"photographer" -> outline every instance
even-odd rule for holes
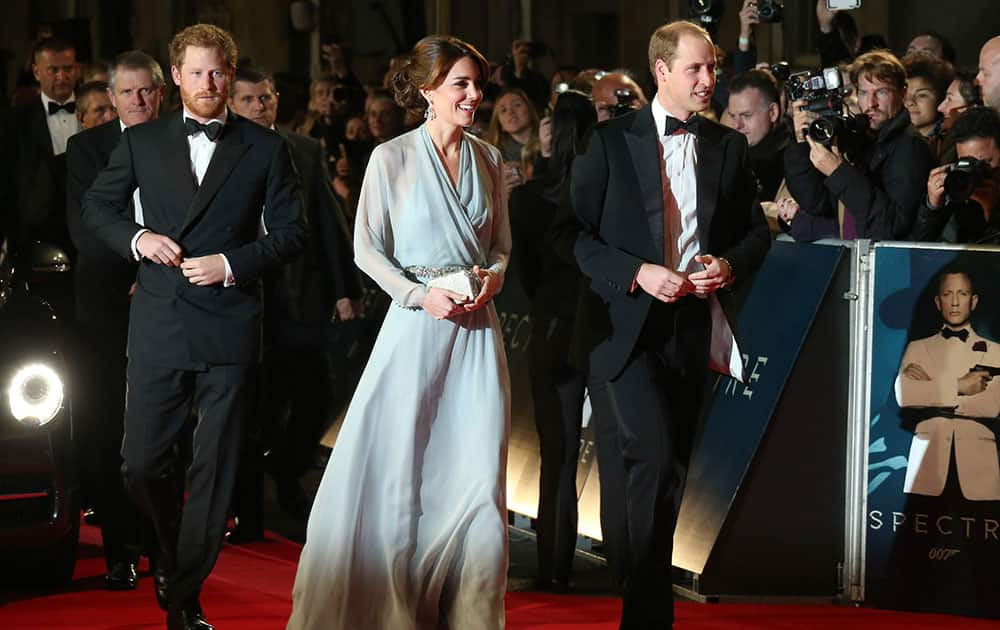
[[[790,218],[790,231],[795,240],[813,240],[826,237],[884,239],[905,239],[910,233],[928,174],[933,166],[933,158],[926,142],[910,125],[909,116],[903,105],[906,94],[906,78],[902,63],[887,51],[873,51],[860,56],[849,68],[851,83],[856,86],[860,108],[869,121],[869,130],[858,129],[856,133],[838,133],[829,147],[820,143],[807,130],[818,115],[807,110],[809,98],[792,102],[794,130],[797,142],[786,150],[784,159],[788,189],[803,209]],[[857,120],[830,117],[827,121],[849,129],[857,125]],[[856,136],[863,142],[848,142]]]
[[[952,128],[959,162],[938,167],[931,172],[926,185],[927,196],[919,208],[912,239],[922,241],[940,241],[956,243],[997,243],[1000,235],[1000,114],[991,108],[975,107],[961,114]]]
[[[522,40],[514,40],[511,47],[511,54],[500,69],[500,80],[503,87],[522,90],[529,98],[536,111],[544,111],[549,101],[550,82],[547,78],[532,68],[533,58],[546,48],[543,44]]]
[[[733,77],[730,82],[730,92],[727,110],[732,117],[732,127],[747,137],[751,167],[758,181],[758,200],[763,201],[773,201],[784,176],[783,153],[791,141],[789,130],[781,121],[778,86],[772,75],[764,70],[752,70]]]
[[[640,108],[648,103],[641,88],[632,77],[621,71],[614,71],[603,74],[595,83],[592,90],[592,95],[598,121],[604,121],[631,110]],[[627,102],[622,102],[623,95]],[[628,94],[623,93],[628,90]]]

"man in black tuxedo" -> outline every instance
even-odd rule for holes
[[[671,571],[672,538],[687,460],[709,365],[740,377],[742,366],[732,333],[728,289],[739,279],[745,279],[759,266],[769,246],[769,232],[758,201],[745,136],[695,115],[709,107],[715,83],[716,54],[708,33],[692,23],[676,22],[660,27],[651,37],[649,59],[657,84],[656,98],[649,106],[596,126],[584,153],[575,160],[572,175],[572,204],[582,227],[575,244],[576,261],[591,282],[578,330],[588,335],[591,397],[595,413],[602,500],[602,530],[616,580],[623,591],[622,629],[673,627]]]
[[[81,224],[81,203],[84,194],[105,166],[125,129],[157,118],[164,90],[164,78],[161,67],[152,57],[140,51],[129,51],[118,56],[112,65],[107,97],[121,117],[71,136],[67,149],[67,185],[66,222],[77,253],[74,278],[77,386],[74,401],[85,457],[80,458],[83,479],[100,521],[107,570],[105,585],[110,590],[128,590],[137,587],[136,567],[142,537],[140,517],[124,489],[121,476],[121,449],[125,400],[126,350],[130,297],[137,270],[136,261],[120,256]],[[141,202],[137,191],[132,197],[132,219],[142,224]]]
[[[32,70],[40,88],[40,97],[24,105],[12,108],[5,116],[0,131],[0,149],[3,167],[0,171],[0,221],[5,233],[15,235],[21,249],[35,239],[59,246],[72,257],[74,253],[65,222],[66,176],[65,153],[68,139],[81,129],[75,114],[76,106],[74,93],[78,72],[75,47],[68,42],[54,38],[47,38],[38,43],[34,49]],[[56,274],[42,284],[41,292],[52,304],[60,316],[67,316],[72,304],[69,274]]]
[[[130,311],[123,471],[130,496],[154,522],[162,557],[156,577],[158,600],[167,610],[168,629],[210,629],[199,604],[200,587],[214,565],[220,548],[237,467],[242,425],[252,402],[253,369],[260,356],[261,314],[260,275],[297,254],[305,237],[298,182],[282,137],[229,112],[225,106],[238,52],[230,34],[212,25],[195,24],[178,33],[170,44],[171,74],[180,91],[184,111],[125,130],[106,167],[83,198],[83,224],[123,257],[139,260],[137,284]],[[196,417],[192,461],[187,471],[187,502],[181,507],[172,473],[174,446],[193,407]],[[138,187],[144,224],[136,223],[128,205]]]
[[[228,536],[231,543],[262,538],[261,493],[264,451],[269,451],[269,468],[276,481],[279,502],[288,512],[304,521],[310,504],[298,480],[309,467],[330,411],[330,375],[324,350],[331,319],[351,320],[360,315],[362,288],[343,214],[333,192],[325,152],[319,141],[275,128],[279,98],[271,76],[253,69],[239,68],[231,86],[230,107],[234,112],[276,132],[286,140],[302,184],[304,218],[311,230],[301,255],[265,278],[265,351],[258,406],[253,430],[248,432],[237,488],[236,506],[237,528]]]

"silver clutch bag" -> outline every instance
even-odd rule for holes
[[[470,270],[460,270],[431,278],[427,280],[426,286],[430,288],[436,288],[454,292],[464,296],[469,300],[473,300],[479,293],[481,289],[481,284],[479,278]]]

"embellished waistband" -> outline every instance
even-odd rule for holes
[[[471,272],[472,267],[455,265],[441,267],[419,266],[413,266],[405,267],[404,270],[407,274],[419,279],[431,279],[441,277],[460,272]]]

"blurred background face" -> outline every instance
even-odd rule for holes
[[[639,85],[626,75],[618,73],[607,73],[595,82],[592,91],[592,95],[599,122],[613,118],[615,108],[618,104],[618,98],[615,93],[619,90],[629,90],[638,97],[633,104],[634,108],[638,108],[646,104],[646,99]]]
[[[41,92],[49,98],[59,102],[64,102],[70,98],[76,86],[78,71],[74,49],[68,49],[61,51],[42,51],[36,54],[32,68],[35,79],[39,82]]]
[[[938,95],[928,80],[922,77],[914,77],[908,80],[905,105],[910,117],[911,124],[919,130],[932,126],[936,120],[939,101]]]
[[[109,88],[112,103],[115,107],[122,122],[127,126],[139,124],[157,118],[163,95],[163,86],[156,85],[150,70],[143,68],[137,69],[118,67],[115,72],[115,82],[113,87]]]
[[[872,130],[876,130],[897,115],[903,107],[903,100],[905,93],[893,86],[880,80],[865,76],[859,76],[857,88],[858,100],[860,111],[870,117],[870,126]]]
[[[352,117],[345,123],[345,139],[358,142],[371,142],[371,135],[364,119],[360,117]]]
[[[985,105],[994,109],[1000,109],[1000,39],[995,38],[984,46],[980,53],[979,70],[976,80],[982,91],[982,97]]]
[[[309,111],[321,116],[330,116],[332,109],[332,98],[334,86],[331,82],[325,81],[314,81],[310,87],[310,99],[308,105]]]
[[[91,92],[82,97],[82,102],[78,102],[76,111],[77,117],[83,129],[89,129],[118,118],[116,112],[107,93],[103,91],[98,92]]]
[[[378,99],[370,102],[366,115],[366,120],[372,136],[377,142],[383,142],[396,136],[402,131],[402,116],[395,104],[386,99]]]
[[[758,88],[747,88],[738,93],[731,93],[727,111],[732,118],[730,126],[746,136],[749,146],[755,146],[760,143],[775,125],[779,117],[779,109],[777,104],[767,104]]]
[[[907,55],[914,54],[926,54],[941,59],[943,54],[942,46],[940,41],[929,35],[921,35],[914,38],[909,44],[906,53]]]
[[[531,123],[531,119],[526,102],[518,94],[509,93],[502,96],[494,105],[494,111],[498,118],[502,130],[507,133],[513,135],[527,130]]]
[[[960,92],[961,84],[960,80],[953,80],[948,88],[945,97],[939,105],[937,110],[946,116],[952,116],[956,115],[965,109],[968,105]]]
[[[253,83],[245,81],[237,81],[234,85],[233,93],[230,102],[230,106],[237,114],[253,121],[267,128],[272,128],[276,120],[278,104],[278,95],[274,90],[269,81],[264,80],[258,83]]]

